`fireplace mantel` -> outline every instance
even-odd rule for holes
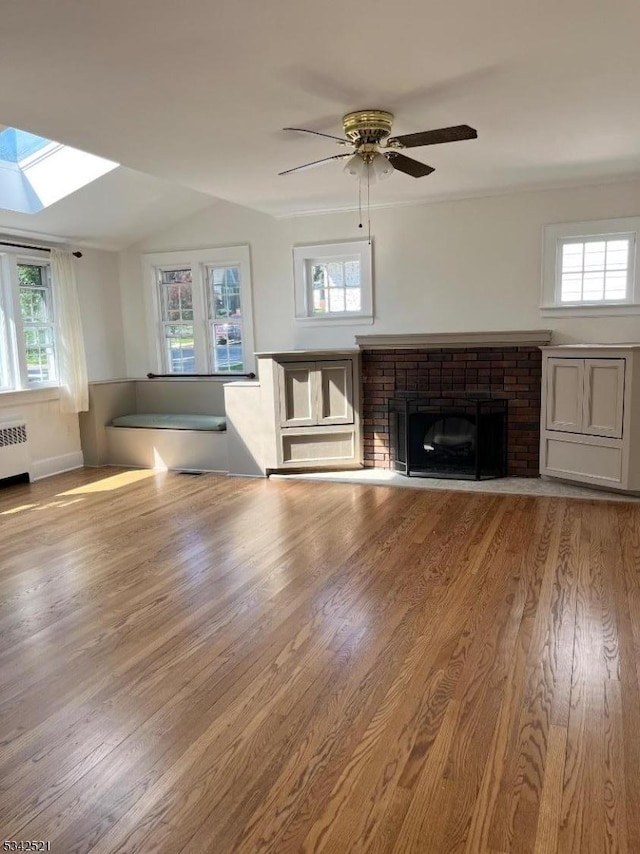
[[[493,348],[505,346],[545,346],[551,341],[552,330],[518,330],[475,332],[389,334],[363,335],[356,336],[356,343],[361,350],[389,349],[421,349],[453,347]]]

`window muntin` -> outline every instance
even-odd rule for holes
[[[195,373],[193,292],[192,273],[191,268],[185,267],[178,269],[161,269],[157,270],[163,345],[164,367],[168,373]]]
[[[621,303],[629,300],[632,283],[631,279],[635,234],[619,234],[559,239],[557,245],[557,301],[563,305]]]
[[[211,363],[213,371],[217,373],[226,373],[243,372],[245,363],[244,346],[243,317],[241,299],[241,271],[239,265],[206,265],[207,297]]]
[[[55,345],[55,332],[53,308],[53,298],[49,266],[44,264],[26,263],[17,263],[17,270],[19,289],[20,315],[27,374],[27,381],[29,385],[51,384],[57,382],[57,371]]]

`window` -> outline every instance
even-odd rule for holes
[[[3,253],[0,257],[0,389],[7,390],[56,385],[58,380],[56,357],[56,334],[53,293],[49,265],[47,261],[37,258],[23,258],[10,253]]]
[[[157,269],[164,358],[168,373],[195,373],[194,340],[194,318],[192,288],[192,275],[190,267],[185,269]]]
[[[207,266],[206,270],[209,328],[209,338],[214,372],[233,372],[242,371],[244,363],[243,342],[243,327],[240,285],[240,266]]]
[[[28,378],[29,384],[52,384],[57,380],[55,354],[55,333],[53,311],[53,302],[49,266],[42,264],[19,264],[17,266],[21,317]]]
[[[146,256],[144,262],[154,286],[149,305],[149,317],[155,322],[153,336],[154,342],[153,365],[162,372],[172,374],[209,373],[233,374],[251,371],[254,365],[249,247],[234,247],[227,249],[200,250],[181,253],[160,253]]]
[[[298,247],[294,248],[294,271],[296,318],[301,321],[326,323],[332,321],[346,323],[373,322],[371,267],[371,247],[367,241],[357,241],[351,243]]]
[[[617,302],[626,300],[629,290],[630,256],[634,241],[634,235],[619,235],[608,238],[566,239],[558,241],[558,256],[559,296],[562,303]]]
[[[638,309],[635,290],[637,261],[636,252],[637,233],[640,229],[640,217],[624,219],[549,226],[545,229],[543,266],[543,309],[553,313],[557,311],[579,314],[633,312]]]

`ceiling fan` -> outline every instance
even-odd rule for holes
[[[394,115],[390,112],[377,109],[352,111],[343,117],[344,138],[302,128],[284,128],[284,130],[311,134],[333,139],[337,144],[353,148],[348,152],[327,157],[278,173],[284,175],[315,167],[331,161],[348,160],[344,170],[354,177],[361,179],[366,176],[367,180],[384,179],[397,170],[415,178],[423,177],[434,172],[434,168],[401,153],[403,149],[477,138],[477,131],[467,125],[462,125],[390,137]]]

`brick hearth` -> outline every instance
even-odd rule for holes
[[[541,391],[541,352],[537,346],[502,346],[489,349],[485,347],[426,349],[362,349],[364,464],[368,467],[389,468],[389,439],[387,403],[395,391],[440,392],[482,391],[504,393],[508,398],[508,475],[530,477],[539,475],[539,454]]]

